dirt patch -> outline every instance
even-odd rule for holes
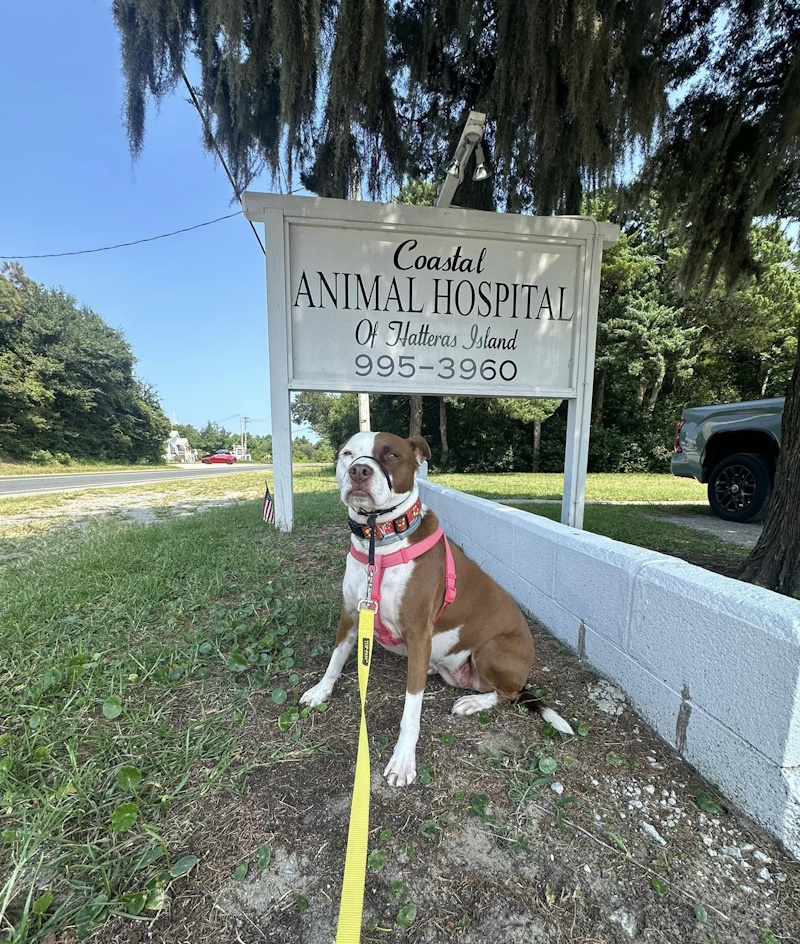
[[[404,791],[389,787],[381,775],[396,739],[404,698],[404,663],[380,649],[375,656],[368,699],[372,776],[370,853],[378,851],[367,874],[362,941],[483,942],[683,942],[741,944],[800,940],[800,868],[753,824],[730,809],[727,803],[641,721],[615,687],[599,680],[556,641],[534,625],[539,654],[535,682],[550,688],[549,702],[570,720],[581,735],[564,741],[535,716],[513,706],[468,719],[449,714],[457,693],[432,677],[426,691],[418,753],[420,781]],[[221,790],[191,815],[195,826],[191,848],[201,862],[175,889],[175,903],[149,926],[115,919],[96,936],[102,942],[290,942],[320,944],[334,940],[347,832],[359,713],[355,668],[350,665],[323,714],[313,713],[282,733],[276,723],[279,710],[266,695],[257,697],[243,736],[260,745],[263,763],[250,773],[241,797]],[[304,682],[316,682],[327,660],[322,654],[303,667]],[[413,903],[417,915],[407,930],[396,924],[400,909]],[[269,844],[272,860],[259,870],[257,852]],[[245,862],[248,868],[245,878],[233,874]]]
[[[0,515],[0,534],[15,535],[64,527],[85,527],[92,521],[105,518],[148,524],[169,520],[248,500],[252,497],[242,491],[232,491],[213,499],[190,497],[189,493],[179,492],[162,493],[149,491],[145,494],[140,491],[111,495],[97,491],[88,495],[66,501],[55,508],[45,508],[20,514]]]

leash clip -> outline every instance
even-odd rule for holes
[[[366,598],[359,601],[358,609],[372,609],[377,613],[378,606],[378,602],[372,599],[372,589],[374,576],[377,571],[376,565],[368,563],[366,567],[367,581],[366,594]]]

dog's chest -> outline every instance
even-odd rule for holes
[[[412,560],[407,563],[389,567],[381,571],[380,596],[379,610],[381,622],[387,627],[399,635],[400,616],[406,592],[411,592],[410,586],[418,562]],[[359,601],[366,598],[367,592],[366,566],[348,554],[343,587],[343,595],[345,607],[350,613],[357,610]]]

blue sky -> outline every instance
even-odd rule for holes
[[[150,114],[144,152],[135,163],[130,157],[123,119],[124,89],[118,42],[108,0],[41,0],[5,5],[0,36],[0,109],[4,138],[0,154],[0,256],[58,252],[97,247],[152,236],[219,217],[236,209],[224,170],[202,148],[200,117],[179,93]],[[195,426],[241,413],[253,417],[252,433],[270,432],[264,257],[245,218],[234,218],[188,233],[144,245],[84,256],[22,262],[28,276],[47,285],[59,285],[125,333],[136,357],[138,374],[157,387],[166,413]],[[234,416],[223,424],[238,432],[239,420]],[[261,180],[252,189],[272,189],[268,180]]]

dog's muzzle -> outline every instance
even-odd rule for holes
[[[389,472],[381,461],[372,456],[359,456],[349,465],[346,473],[354,487],[358,488],[360,484],[367,485],[374,474],[373,467],[369,463],[375,463],[385,477],[390,494],[394,490]],[[370,511],[355,509],[356,514],[367,517],[382,515],[394,511],[401,503],[389,508]],[[363,462],[360,460],[368,460]]]
[[[357,477],[360,481],[367,481],[373,476],[374,472],[369,462],[375,463],[384,475],[390,492],[392,491],[392,484],[389,472],[381,462],[372,456],[358,456],[350,465],[347,470],[348,477],[355,482]],[[366,464],[360,460],[367,460]]]

